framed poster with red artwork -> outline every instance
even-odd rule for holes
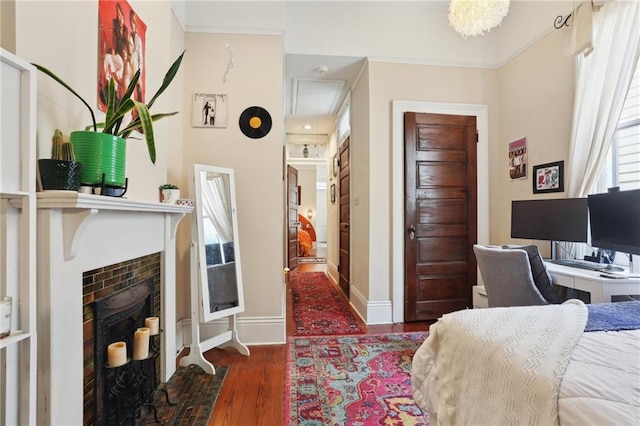
[[[117,98],[121,98],[138,69],[142,70],[141,75],[133,95],[133,99],[144,102],[145,98],[146,84],[145,50],[146,42],[146,26],[126,0],[99,0],[98,69],[98,106],[101,111],[106,111],[109,81],[112,77],[115,82]]]

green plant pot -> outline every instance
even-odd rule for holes
[[[125,183],[126,153],[126,142],[123,138],[109,134],[90,131],[76,131],[70,133],[70,139],[74,149],[76,160],[83,164],[83,169],[81,183],[85,185],[100,185],[102,182],[102,175],[105,175],[105,185],[120,187],[124,187]]]
[[[44,190],[69,190],[78,191],[81,181],[81,177],[83,170],[83,166],[80,162],[72,161],[48,159],[39,159],[38,164],[41,182]]]

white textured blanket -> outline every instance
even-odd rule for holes
[[[560,383],[572,350],[583,332],[588,314],[584,304],[576,299],[560,305],[466,310],[445,315],[430,327],[430,335],[413,357],[412,375],[414,398],[417,403],[431,413],[437,413],[437,423],[443,425],[558,425],[558,393]],[[437,391],[437,401],[431,401],[425,389],[435,384]]]

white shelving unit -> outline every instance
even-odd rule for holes
[[[0,340],[0,424],[16,424],[25,425],[36,424],[37,343],[36,334],[36,219],[35,137],[37,92],[36,94],[36,69],[27,62],[4,50],[0,49],[0,267],[0,295],[13,297],[11,335]]]

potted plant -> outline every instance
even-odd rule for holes
[[[159,188],[160,194],[160,202],[165,203],[175,204],[180,198],[180,192],[179,187],[173,184],[167,184],[169,183],[161,185]]]
[[[52,139],[51,159],[39,159],[38,162],[39,175],[43,190],[70,190],[77,191],[80,186],[80,182],[83,168],[82,164],[75,160],[73,145],[69,142],[64,140],[62,132],[57,128]]]
[[[156,156],[153,127],[153,122],[174,115],[178,112],[151,114],[149,110],[157,99],[169,86],[179,70],[185,51],[177,58],[166,73],[161,86],[148,103],[139,102],[133,98],[134,92],[140,76],[140,69],[135,73],[125,92],[121,98],[116,97],[116,81],[111,77],[108,88],[107,110],[104,122],[97,123],[93,109],[89,105],[80,95],[61,79],[48,69],[38,64],[33,64],[36,68],[53,79],[67,89],[85,105],[91,114],[92,124],[82,131],[71,132],[70,139],[75,151],[77,161],[83,164],[83,171],[81,181],[83,185],[121,188],[125,186],[126,146],[125,140],[136,130],[142,133],[146,142],[151,163],[155,164]],[[124,123],[125,116],[135,111],[135,117],[129,124]]]

